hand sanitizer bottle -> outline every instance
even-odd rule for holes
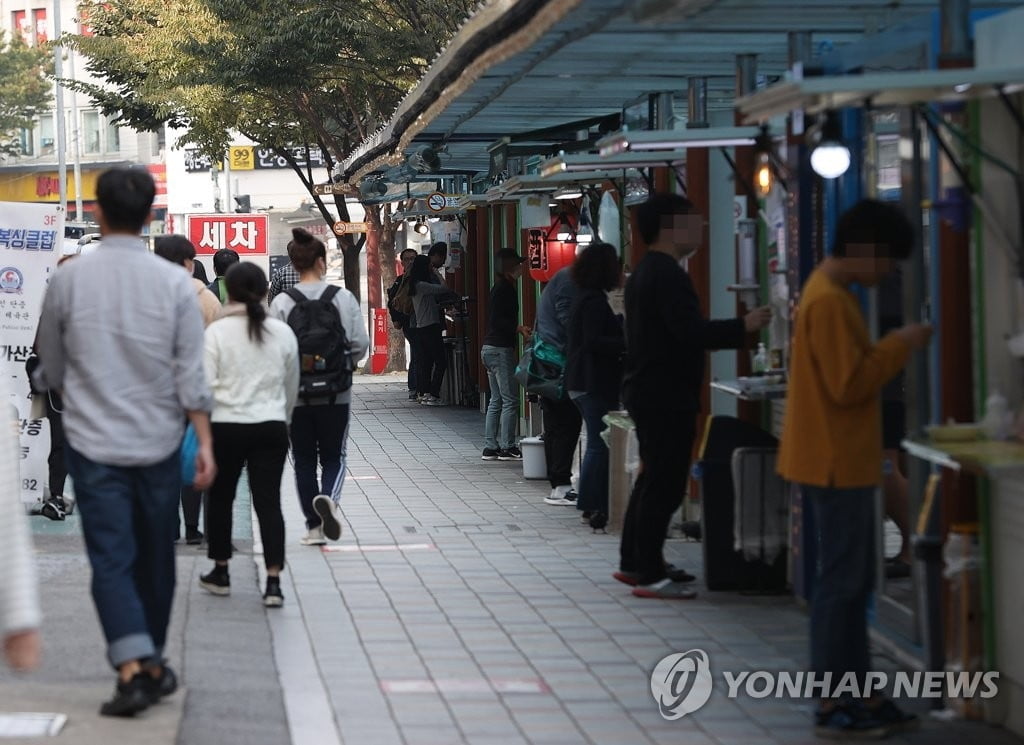
[[[762,375],[768,370],[768,360],[767,351],[764,343],[759,343],[756,354],[753,356],[752,369],[754,375]]]

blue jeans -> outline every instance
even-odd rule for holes
[[[176,566],[174,545],[181,481],[180,456],[178,450],[163,461],[149,466],[123,467],[95,463],[67,444],[65,449],[69,473],[72,478],[88,555],[93,573],[91,587],[93,598],[108,647],[108,660],[115,667],[133,660],[161,659],[174,596]]]
[[[585,394],[572,400],[580,411],[586,428],[587,439],[581,465],[577,504],[577,510],[608,513],[609,465],[609,451],[601,435],[604,428],[603,418],[615,404],[604,401],[599,396],[592,394]]]
[[[485,344],[481,349],[481,359],[487,371],[490,397],[485,420],[485,448],[496,450],[514,447],[517,425],[519,386],[514,374],[515,370],[514,349],[510,347],[496,347]]]
[[[874,487],[845,489],[803,486],[804,499],[813,503],[817,531],[818,570],[812,602],[810,627],[812,671],[818,674],[831,673],[834,687],[846,672],[853,672],[863,686],[870,662],[867,621],[868,604],[874,586],[875,538],[875,523]]]

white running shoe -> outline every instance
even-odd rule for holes
[[[306,535],[300,539],[300,544],[306,546],[321,546],[326,544],[326,540],[324,536],[324,532],[322,526],[318,526],[309,529]]]
[[[315,497],[313,501],[313,508],[320,517],[322,521],[321,531],[323,536],[332,541],[336,541],[340,539],[342,531],[341,516],[337,505],[329,496],[321,494]]]
[[[576,500],[568,497],[572,490],[570,485],[554,487],[550,495],[544,498],[545,504],[561,506],[570,506],[576,504]]]

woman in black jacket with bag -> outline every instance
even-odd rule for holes
[[[614,314],[608,302],[607,292],[620,285],[621,267],[614,247],[606,243],[593,243],[581,253],[572,268],[572,277],[579,290],[572,309],[568,332],[566,389],[581,413],[586,427],[587,439],[579,483],[577,508],[583,511],[583,519],[596,527],[603,527],[608,513],[608,448],[601,436],[604,415],[618,407],[626,345],[621,319]]]

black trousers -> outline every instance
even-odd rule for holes
[[[190,486],[183,486],[180,497],[183,517],[186,530],[199,531],[201,509],[204,499],[204,492],[195,490]]]
[[[253,504],[258,520],[264,548],[265,566],[270,567],[284,567],[284,523],[280,501],[280,486],[289,444],[287,426],[282,420],[250,424],[226,423],[213,423],[214,455],[218,468],[217,476],[209,491],[207,527],[208,531],[208,557],[216,561],[225,561],[231,558],[232,552],[231,540],[233,505],[242,468],[247,465]]]
[[[581,431],[582,421],[579,409],[567,395],[557,401],[542,397],[540,402],[542,407],[544,428],[544,444],[549,483],[553,488],[571,484],[573,459]]]
[[[677,412],[645,407],[626,407],[636,427],[642,470],[634,486],[625,517],[620,547],[620,570],[640,574],[640,584],[650,584],[666,578],[663,554],[664,545],[671,518],[683,499],[696,429],[696,412]]]
[[[296,482],[299,501],[305,517],[307,528],[320,526],[323,521],[313,508],[313,499],[320,494],[328,495],[336,504],[340,501],[342,488],[346,473],[347,439],[351,404],[343,403],[302,405],[296,406],[293,412],[290,434]],[[317,478],[317,465],[319,461],[322,477]]]
[[[65,439],[62,418],[63,403],[59,393],[50,392],[46,394],[46,409],[51,441],[48,459],[48,483],[51,496],[63,496],[67,475],[67,469],[65,457]]]
[[[416,337],[416,328],[404,327],[403,332],[404,336],[410,346],[410,358],[408,362],[408,372],[407,379],[409,391],[417,391],[418,343]]]
[[[447,365],[446,353],[442,335],[442,324],[434,324],[429,326],[417,328],[415,335],[418,343],[417,354],[418,369],[416,377],[417,391],[422,394],[431,394],[439,398],[443,380]]]

